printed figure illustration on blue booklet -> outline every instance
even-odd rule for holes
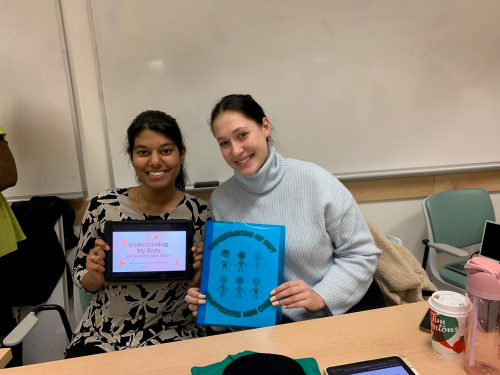
[[[213,221],[207,221],[206,227],[201,278],[200,292],[207,296],[207,303],[198,308],[198,325],[204,325],[234,327],[264,327],[281,323],[281,308],[272,305],[269,299],[272,290],[283,283],[284,267],[285,226]]]

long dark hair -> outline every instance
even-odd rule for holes
[[[179,126],[173,117],[161,111],[153,110],[148,110],[139,114],[133,121],[127,130],[127,135],[126,150],[132,159],[135,138],[144,130],[149,130],[161,133],[171,138],[177,147],[181,155],[184,149],[185,150],[184,140]],[[179,174],[175,180],[175,186],[179,191],[184,191],[188,178],[183,164],[181,164]]]
[[[230,111],[238,113],[246,118],[255,122],[262,127],[263,125],[263,120],[266,116],[262,107],[253,99],[251,95],[233,94],[223,97],[214,107],[211,114],[210,128],[213,135],[213,124],[219,115],[227,111]],[[274,144],[270,134],[267,138],[267,143]]]

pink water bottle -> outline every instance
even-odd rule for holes
[[[494,261],[480,257],[476,257],[469,260],[464,267],[470,269],[467,277],[466,296],[466,327],[465,336],[464,369],[467,374],[474,375],[500,375],[500,265]]]

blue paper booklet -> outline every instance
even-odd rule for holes
[[[203,261],[201,272],[200,292],[208,297],[205,305],[199,305],[197,323],[203,325],[233,327],[261,327],[270,326],[281,323],[282,308],[273,306],[269,299],[272,290],[283,283],[284,269],[285,226],[213,221],[207,221],[204,246]]]

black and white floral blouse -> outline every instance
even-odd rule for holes
[[[184,298],[188,289],[187,282],[181,283],[149,283],[134,285],[104,285],[94,296],[80,323],[75,331],[76,335],[68,348],[80,343],[96,345],[107,352],[199,337],[203,335],[203,328],[196,325],[193,317]],[[133,205],[128,196],[129,188],[105,190],[91,200],[83,219],[78,248],[72,273],[75,284],[82,289],[81,278],[88,272],[86,268],[86,259],[96,240],[103,238],[104,225],[107,220],[119,221],[189,219],[193,221],[195,230],[194,243],[203,241],[205,223],[210,217],[210,208],[206,202],[186,193],[184,198],[175,209],[168,213],[158,216],[150,216],[141,212]]]

